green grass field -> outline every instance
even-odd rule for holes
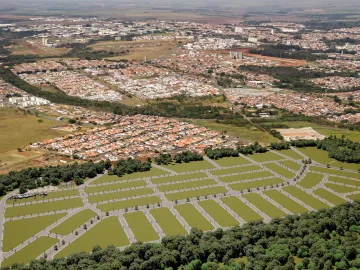
[[[52,224],[67,214],[63,213],[61,214],[56,214],[18,220],[8,221],[4,223],[3,251],[5,252],[9,251],[31,237]]]
[[[59,198],[71,196],[75,196],[79,195],[79,193],[78,189],[70,189],[68,190],[59,191],[53,192],[49,192],[47,196],[40,196],[27,198],[15,200],[15,201],[10,199],[8,200],[7,200],[6,204],[10,205],[14,203],[21,203],[45,200]]]
[[[242,157],[223,157],[223,158],[216,160],[214,160],[217,164],[223,167],[234,166],[239,165],[250,164],[250,161],[249,161]]]
[[[347,196],[349,198],[352,200],[360,200],[360,194],[358,193],[359,194],[355,194]]]
[[[100,177],[91,183],[92,184],[97,184],[111,182],[115,182],[129,180],[142,178],[154,176],[158,176],[165,175],[169,174],[169,173],[163,170],[153,167],[152,167],[150,171],[142,172],[138,172],[130,174],[125,175],[121,177],[119,177],[115,175],[107,175],[107,174],[101,177]]]
[[[145,186],[147,185],[146,181],[142,180],[138,180],[140,181],[126,182],[114,184],[105,185],[97,186],[92,186],[85,188],[85,192],[88,193],[93,193],[107,191],[122,189],[128,188]]]
[[[242,190],[261,187],[269,186],[279,184],[283,182],[283,180],[279,178],[267,178],[269,179],[259,180],[255,181],[238,183],[234,184],[230,184],[229,187],[235,190]]]
[[[27,264],[34,259],[40,255],[51,247],[55,245],[58,241],[57,239],[49,237],[39,237],[38,239],[26,246],[22,249],[4,260],[1,265],[3,267],[9,267],[15,263],[22,264],[20,263]]]
[[[229,183],[239,181],[243,181],[253,179],[273,176],[273,174],[271,172],[267,171],[262,171],[258,172],[255,172],[242,174],[229,176],[221,177],[220,176],[220,181],[227,183]]]
[[[133,213],[128,213],[124,215],[125,218],[135,237],[137,241],[146,242],[154,241],[159,239],[159,237],[155,230],[143,212],[131,212]]]
[[[296,160],[301,160],[302,158],[303,157],[291,149],[285,149],[287,150],[275,151],[287,156]]]
[[[201,161],[197,161],[188,163],[180,163],[182,164],[175,163],[168,165],[161,165],[166,168],[174,171],[179,173],[186,172],[196,171],[208,169],[212,169],[215,167],[207,161],[205,160]]]
[[[329,176],[329,181],[341,184],[346,184],[358,187],[360,187],[360,181],[355,180],[351,180],[344,178],[332,176]]]
[[[250,166],[239,167],[224,169],[216,170],[212,170],[211,173],[212,174],[216,176],[227,174],[240,173],[241,173],[258,170],[262,170],[262,168],[256,165],[248,165]]]
[[[221,186],[214,186],[216,187],[212,187],[195,190],[186,191],[173,193],[167,194],[165,196],[168,200],[172,201],[190,198],[193,198],[199,196],[213,195],[216,194],[227,192],[226,188],[225,188]]]
[[[271,218],[276,218],[285,216],[285,213],[274,205],[269,202],[262,197],[258,194],[254,193],[249,193],[242,196],[249,201],[249,202],[255,206],[260,210]]]
[[[69,234],[76,230],[77,229],[82,225],[97,215],[95,212],[90,209],[86,209],[82,211],[77,213],[66,220],[51,230],[51,233],[59,234],[64,236]]]
[[[321,182],[324,176],[320,174],[309,172],[308,172],[304,178],[298,184],[304,188],[309,189],[315,186]]]
[[[290,160],[285,160],[287,161],[281,161],[280,163],[288,168],[293,169],[291,170],[297,171],[301,169],[301,165],[295,162]]]
[[[216,185],[217,183],[215,180],[211,179],[202,179],[204,180],[199,180],[195,181],[187,182],[172,184],[160,186],[157,187],[159,191],[164,192],[165,192],[184,189],[198,187],[213,185]]]
[[[142,189],[137,189],[124,191],[116,192],[91,196],[88,197],[88,201],[91,203],[113,200],[113,199],[117,199],[130,198],[130,197],[144,195],[151,194],[154,192],[153,189],[149,188],[140,188]]]
[[[153,216],[159,225],[166,236],[170,236],[183,235],[187,234],[187,232],[178,220],[171,211],[167,208],[156,208],[158,209],[154,209],[150,210],[151,215]]]
[[[345,171],[325,168],[313,166],[311,166],[310,169],[312,171],[321,173],[325,173],[327,174],[340,176],[352,178],[356,179],[360,179],[360,175],[359,173],[347,172]]]
[[[117,217],[108,217],[99,223],[75,240],[69,245],[55,255],[55,258],[65,257],[72,253],[84,251],[87,252],[91,252],[94,246],[98,245],[104,248],[110,245],[115,245],[116,247],[120,247],[129,245],[130,243],[127,236],[124,231]]]
[[[204,231],[208,231],[214,229],[214,228],[208,220],[191,204],[182,204],[180,205],[175,205],[174,207],[185,220],[189,225],[192,228],[196,228]]]
[[[259,220],[263,220],[263,218],[251,208],[242,201],[239,199],[233,196],[229,197],[224,197],[220,199],[239,216],[244,220],[247,222]]]
[[[137,206],[144,206],[148,204],[150,205],[160,203],[163,201],[158,197],[156,196],[150,196],[148,197],[133,199],[129,199],[121,201],[108,203],[102,204],[97,206],[97,208],[104,212],[109,211],[134,207]]]
[[[329,205],[328,205],[312,196],[298,188],[294,186],[287,186],[282,189],[293,196],[306,204],[316,210],[324,209],[325,208],[329,208]]]
[[[338,193],[348,193],[350,192],[359,191],[359,189],[351,187],[344,186],[336,184],[330,183],[325,183],[325,185],[326,187],[331,189]]]
[[[155,184],[159,184],[175,182],[180,181],[195,179],[199,178],[203,178],[207,177],[207,174],[202,172],[200,172],[196,173],[187,174],[171,176],[160,178],[151,179],[151,182]]]
[[[83,206],[83,201],[79,198],[74,198],[72,199],[67,199],[58,201],[42,203],[32,204],[33,205],[18,206],[10,207],[6,208],[5,215],[6,218],[21,216],[40,213],[49,212],[60,210],[64,210],[69,209],[81,207]]]
[[[232,216],[222,207],[215,201],[213,200],[206,200],[204,201],[200,201],[199,204],[221,227],[231,227],[239,224],[239,222]]]
[[[265,153],[255,153],[251,155],[248,155],[248,157],[257,162],[262,162],[278,160],[284,159],[283,157],[272,152],[267,152]]]
[[[262,192],[273,200],[278,203],[291,212],[295,214],[303,213],[308,211],[308,209],[307,209],[298,203],[291,199],[286,196],[279,191],[277,190],[270,190]]]
[[[331,203],[335,205],[339,205],[340,204],[348,202],[344,199],[332,193],[325,189],[321,188],[317,189],[316,189],[313,193],[317,195]]]
[[[264,164],[264,166],[273,171],[279,174],[288,179],[295,177],[295,174],[292,172],[280,166],[275,163],[266,163],[268,164]]]

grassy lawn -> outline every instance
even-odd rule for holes
[[[313,193],[317,195],[331,203],[335,205],[339,205],[340,204],[348,202],[344,199],[325,189],[321,188],[318,189],[316,189]]]
[[[309,172],[308,172],[304,178],[298,184],[304,188],[309,189],[315,186],[321,182],[324,176],[320,174]]]
[[[192,228],[196,228],[204,231],[208,231],[214,229],[214,228],[208,220],[191,204],[180,204],[182,205],[178,205],[174,206],[175,208],[179,213],[185,220],[189,225]]]
[[[58,240],[50,237],[46,237],[42,236],[22,249],[6,259],[2,262],[1,266],[4,267],[9,267],[15,263],[19,263],[27,264],[32,260],[33,260],[58,242]]]
[[[287,150],[275,151],[287,156],[296,160],[301,160],[302,158],[303,157],[291,149],[285,149]]]
[[[70,190],[57,191],[53,192],[49,192],[47,196],[40,196],[27,198],[15,200],[10,200],[12,199],[7,200],[6,204],[10,205],[14,203],[18,203],[31,202],[35,201],[42,200],[52,199],[79,195],[79,193],[78,189],[68,189]]]
[[[231,183],[229,182],[243,181],[253,179],[273,176],[273,174],[268,171],[261,171],[259,172],[255,172],[242,174],[229,176],[221,177],[220,178],[220,179],[222,182]]]
[[[343,171],[338,169],[337,170],[335,169],[322,168],[322,167],[311,166],[310,169],[311,171],[323,173],[334,175],[335,175],[352,178],[359,179],[360,179],[360,175],[359,173],[355,173]]]
[[[115,190],[128,188],[145,186],[147,185],[146,181],[142,180],[138,180],[140,181],[128,182],[113,184],[97,186],[92,186],[85,188],[85,192],[88,193],[94,193],[98,192]]]
[[[153,189],[149,188],[143,188],[141,189],[129,190],[125,191],[117,192],[110,193],[97,195],[91,196],[88,197],[88,201],[91,203],[101,202],[104,201],[108,201],[114,199],[118,199],[127,198],[135,196],[151,194],[154,192]]]
[[[0,149],[0,153],[4,152],[28,145],[32,143],[56,137],[61,136],[69,133],[53,129],[52,128],[61,124],[60,122],[44,119],[39,118],[32,115],[27,115],[23,112],[17,109],[2,107],[4,108],[0,108],[0,142],[1,140]]]
[[[293,161],[289,160],[285,161],[281,161],[280,163],[288,168],[293,169],[291,170],[297,171],[301,169],[301,165]]]
[[[285,213],[274,205],[269,202],[262,197],[258,194],[254,193],[251,193],[243,195],[245,199],[246,199],[260,210],[271,218],[276,218],[280,217],[285,216]]]
[[[148,197],[133,199],[129,199],[121,201],[108,203],[99,205],[98,204],[97,208],[104,212],[109,211],[134,207],[137,206],[144,206],[148,204],[150,205],[160,203],[163,201],[158,197],[156,196],[150,196]]]
[[[278,203],[288,210],[295,214],[303,213],[308,211],[308,209],[307,209],[298,203],[291,199],[286,196],[279,191],[277,190],[268,190],[263,192],[266,195],[276,202]]]
[[[215,180],[211,179],[202,179],[204,180],[199,180],[190,182],[180,183],[158,186],[159,191],[164,192],[178,190],[190,188],[199,187],[203,186],[216,185],[217,183]]]
[[[206,200],[204,201],[200,201],[199,204],[221,227],[231,227],[239,224],[239,222],[232,216],[222,207],[215,201],[213,200]]]
[[[125,218],[135,237],[137,241],[146,242],[154,241],[159,239],[159,236],[143,212],[131,212],[133,213],[128,213],[124,215]]]
[[[3,251],[5,252],[9,251],[31,237],[52,224],[67,214],[63,213],[61,214],[57,214],[37,217],[17,220],[12,221],[8,221],[4,223]]]
[[[239,216],[244,220],[247,222],[261,220],[263,220],[263,218],[251,208],[244,203],[244,202],[237,198],[233,196],[231,197],[224,197],[220,199]]]
[[[252,165],[248,166],[240,167],[224,169],[216,170],[212,170],[211,173],[212,174],[216,176],[221,175],[227,174],[240,173],[252,171],[257,170],[262,170],[262,168],[256,165]]]
[[[284,159],[283,157],[272,152],[269,151],[265,153],[255,153],[251,155],[248,155],[248,157],[257,162],[262,162],[278,160]]]
[[[142,172],[138,172],[130,174],[125,175],[121,177],[119,177],[115,175],[107,175],[107,174],[97,179],[90,184],[97,184],[109,182],[115,182],[133,179],[143,178],[147,177],[156,176],[166,175],[169,174],[169,173],[163,170],[156,168],[152,167],[150,171]]]
[[[51,234],[52,233],[63,235],[67,235],[71,233],[77,229],[91,219],[97,215],[95,212],[90,209],[86,209],[82,211],[77,213],[66,220],[51,230]]]
[[[187,232],[178,220],[171,211],[167,208],[156,208],[158,209],[154,209],[150,210],[151,215],[153,216],[159,225],[166,236],[170,236],[183,235],[187,234]]]
[[[40,213],[50,212],[59,210],[63,210],[81,207],[83,206],[83,201],[79,198],[72,198],[74,199],[69,199],[51,202],[32,204],[33,205],[18,206],[10,207],[6,208],[5,215],[6,218],[21,216]]]
[[[345,186],[342,186],[337,184],[329,183],[325,183],[325,185],[326,187],[331,189],[338,193],[347,193],[357,191],[359,191],[359,189]]]
[[[227,192],[226,188],[219,186],[215,186],[217,187],[212,187],[195,190],[186,191],[168,194],[165,195],[166,198],[171,201],[179,200],[184,199],[191,198],[199,196],[213,195],[216,194]]]
[[[196,161],[188,163],[180,163],[182,164],[175,163],[168,165],[161,165],[166,168],[174,171],[179,173],[186,172],[196,171],[208,169],[212,169],[215,167],[207,161],[205,160],[201,161]]]
[[[316,210],[327,208],[329,208],[329,206],[328,205],[312,196],[298,188],[294,186],[286,186],[288,187],[284,187],[283,190],[311,207]]]
[[[276,172],[277,173],[283,176],[288,179],[295,177],[295,174],[292,172],[286,169],[285,169],[277,164],[273,163],[267,163],[269,164],[264,164],[264,166],[271,170]]]
[[[249,164],[250,162],[242,157],[226,157],[216,160],[214,160],[217,164],[223,167],[233,166],[240,165]]]
[[[242,190],[261,187],[269,186],[279,184],[283,182],[283,180],[279,178],[268,178],[268,179],[252,181],[250,182],[246,182],[234,184],[229,185],[229,187],[235,190]]]
[[[155,184],[160,184],[174,182],[188,180],[200,178],[208,177],[206,173],[200,172],[196,173],[193,173],[189,174],[170,176],[161,178],[157,178],[150,180]]]
[[[343,178],[331,176],[329,177],[329,181],[335,182],[336,183],[352,185],[358,187],[360,187],[360,181],[355,180],[351,180]]]
[[[130,243],[127,236],[124,231],[117,217],[112,216],[105,219],[99,223],[75,240],[69,245],[55,255],[55,258],[65,257],[72,253],[84,251],[85,252],[91,252],[93,247],[97,245],[101,246],[103,249],[109,245],[115,245],[116,247],[120,247],[129,245]]]

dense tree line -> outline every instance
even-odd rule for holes
[[[216,160],[225,157],[237,157],[239,156],[239,152],[237,149],[227,148],[214,148],[216,149],[207,148],[206,150],[205,148],[205,153],[210,159],[214,159]]]
[[[358,142],[354,142],[350,140],[343,137],[339,138],[335,136],[330,136],[321,141],[318,141],[317,146],[318,149],[326,150],[328,153],[330,158],[333,158],[339,161],[351,163],[360,163],[360,145]]]
[[[355,270],[360,269],[360,241],[358,234],[360,219],[360,202],[345,204],[329,209],[306,213],[299,215],[290,215],[280,219],[273,219],[270,223],[256,222],[251,222],[241,226],[236,226],[226,231],[219,229],[205,233],[194,228],[187,236],[175,236],[163,238],[161,242],[152,244],[136,243],[122,251],[112,246],[102,249],[96,245],[91,253],[82,252],[70,255],[66,258],[60,258],[48,261],[44,259],[34,260],[28,266],[16,264],[11,269],[26,270],[60,270],[73,269],[114,270],[141,269],[145,270],[164,269],[208,270],[212,269],[225,270],[261,270],[294,270],[296,265],[297,269],[326,270],[333,270],[335,265],[338,270],[350,269]],[[235,259],[244,258],[248,259],[246,265],[242,262],[237,263]],[[295,263],[295,258],[298,258],[299,262]]]
[[[317,141],[315,140],[294,140],[292,141],[291,142],[291,146],[302,148],[307,147],[312,147],[317,146]]]
[[[273,141],[270,146],[272,150],[283,150],[290,149],[291,145],[290,142],[274,143]]]
[[[166,165],[170,164],[174,162],[177,163],[188,163],[194,161],[199,161],[203,160],[203,156],[200,154],[196,152],[189,151],[185,151],[175,154],[173,157],[171,154],[165,153],[160,154],[159,156],[154,158],[156,164],[161,165]]]
[[[129,159],[122,160],[118,160],[111,169],[110,167],[107,174],[112,175],[116,175],[120,177],[126,174],[132,174],[130,173],[149,171],[151,168],[151,159],[147,159],[144,163],[139,160],[128,158]]]

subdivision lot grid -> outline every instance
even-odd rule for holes
[[[114,184],[109,184],[94,186],[92,186],[85,188],[85,192],[89,194],[93,193],[97,193],[101,192],[119,190],[140,187],[145,187],[147,184],[147,182],[143,180],[139,180],[137,181],[125,182]]]
[[[169,169],[178,173],[184,172],[197,171],[216,168],[212,165],[212,164],[205,160],[201,161],[196,161],[188,163],[180,163],[182,164],[175,163],[168,165],[162,165],[167,169]]]
[[[340,205],[338,204],[346,203],[347,201],[347,200],[339,196],[338,196],[331,192],[325,189],[321,188],[314,190],[313,193],[321,197],[327,201],[335,205]]]
[[[281,164],[290,169],[294,171],[297,171],[301,169],[301,164],[298,163],[290,160],[288,160],[279,162]]]
[[[188,223],[191,228],[196,228],[205,231],[213,230],[214,226],[195,208],[192,204],[182,204],[180,205],[176,205],[175,208],[179,213],[185,220]]]
[[[339,184],[344,184],[349,185],[355,187],[360,187],[360,180],[356,180],[350,179],[334,176],[329,176],[328,181],[333,182]]]
[[[249,193],[244,195],[243,195],[245,199],[255,206],[261,211],[271,218],[277,218],[285,216],[285,212],[284,212],[277,207],[271,203],[270,203],[260,195],[256,193]]]
[[[329,205],[321,201],[310,194],[294,186],[287,186],[289,187],[284,187],[283,190],[293,196],[306,204],[312,208],[316,210],[324,209],[325,208],[329,208]]]
[[[214,160],[219,166],[224,167],[234,166],[241,165],[250,164],[250,161],[249,161],[242,157],[224,157],[226,158],[217,159],[219,160]]]
[[[133,213],[128,213],[124,215],[125,218],[137,241],[146,242],[154,241],[159,239],[159,236],[150,222],[143,212],[131,212]]]
[[[258,179],[272,177],[274,176],[271,172],[267,171],[259,171],[255,172],[249,172],[241,174],[226,176],[219,177],[220,181],[228,183],[232,182],[249,180],[254,179]]]
[[[211,174],[217,176],[225,175],[230,174],[240,174],[249,172],[254,171],[258,171],[263,169],[259,166],[255,165],[245,165],[247,166],[236,167],[224,169],[221,169],[211,170]]]
[[[221,206],[216,202],[213,200],[205,200],[199,202],[200,207],[201,207],[222,227],[231,227],[239,224],[239,222],[232,216]]]
[[[261,220],[264,218],[260,215],[254,210],[249,206],[238,198],[233,196],[229,197],[225,197],[220,200],[224,203],[233,211],[246,222]]]
[[[63,199],[75,196],[79,196],[79,192],[78,189],[67,189],[69,190],[65,190],[48,192],[47,195],[39,195],[32,197],[20,199],[11,199],[7,200],[6,204],[11,205],[11,204],[28,203],[42,201],[47,201],[52,199],[63,198]]]
[[[279,190],[269,190],[262,192],[268,197],[276,202],[286,209],[294,214],[296,214],[303,213],[308,211],[308,209],[296,202],[280,192]]]
[[[151,182],[155,184],[162,184],[175,182],[186,181],[194,179],[206,178],[207,176],[207,174],[203,172],[197,172],[199,173],[180,174],[175,175],[171,176],[162,177],[156,178],[151,179]]]
[[[278,185],[284,182],[282,179],[276,178],[268,178],[268,179],[253,181],[243,182],[235,184],[231,184],[228,186],[234,190],[243,190],[256,188],[273,186],[276,185]]]
[[[294,178],[296,174],[292,172],[287,169],[286,169],[275,163],[268,163],[264,165],[264,166],[271,170],[288,179]]]
[[[228,192],[226,188],[221,186],[216,186],[214,187],[205,188],[199,189],[186,191],[171,193],[165,194],[166,198],[171,201],[180,200],[197,197],[207,196],[219,194]]]
[[[216,185],[217,183],[215,180],[211,179],[202,179],[204,180],[199,180],[195,181],[187,182],[172,184],[159,186],[157,187],[159,191],[163,192],[179,190],[207,186]]]
[[[255,161],[256,162],[263,162],[279,160],[285,159],[285,158],[273,152],[269,152],[271,151],[264,153],[257,153],[250,155],[246,156],[249,158]]]
[[[150,213],[155,219],[166,236],[184,235],[188,233],[187,232],[183,226],[170,210],[167,208],[155,208],[157,209],[152,209],[151,208]]]
[[[348,193],[358,191],[360,191],[358,188],[346,186],[341,185],[341,183],[325,183],[325,186],[330,189],[338,193]]]
[[[308,172],[304,178],[298,184],[304,188],[308,189],[312,188],[317,185],[323,180],[324,176],[325,175],[309,172]]]

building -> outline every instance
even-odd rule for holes
[[[244,33],[244,29],[241,27],[235,27],[235,32],[238,33]]]
[[[249,37],[248,40],[248,42],[255,43],[259,42],[258,41],[258,39],[254,37]]]
[[[235,59],[243,59],[243,52],[235,51],[230,51],[230,58]]]

